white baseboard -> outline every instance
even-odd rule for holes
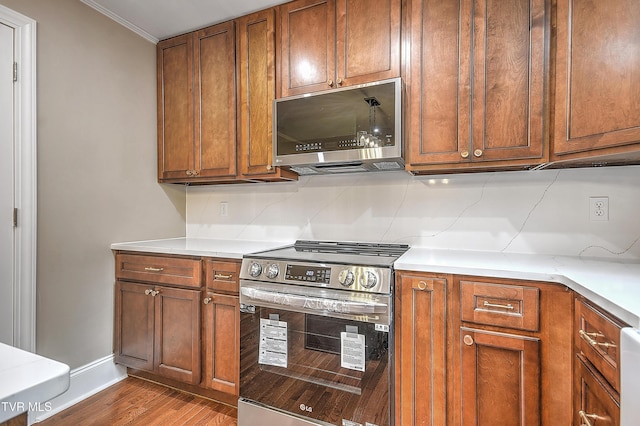
[[[29,424],[37,423],[60,412],[98,392],[122,380],[127,377],[126,367],[114,364],[114,358],[113,354],[75,369],[70,372],[70,387],[65,393],[55,398],[43,405],[43,410],[37,412],[29,411]]]

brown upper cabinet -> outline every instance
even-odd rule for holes
[[[281,97],[324,90],[400,76],[400,26],[401,0],[297,0],[280,6],[279,51],[279,93]]]
[[[290,180],[298,178],[295,173],[272,167],[272,103],[275,96],[275,10],[270,9],[160,42],[157,47],[158,93],[158,182],[187,183],[220,183],[240,181]]]
[[[178,182],[236,176],[235,59],[235,40],[234,23],[230,21],[158,43],[157,51],[158,77],[158,180]]]
[[[583,159],[598,157],[605,159],[609,156],[612,160],[640,159],[640,55],[640,3],[636,0],[620,0],[613,2],[596,2],[584,0],[560,0],[557,6],[557,36],[555,104],[553,150],[552,161]]]
[[[237,33],[238,83],[238,152],[241,178],[257,180],[297,179],[297,174],[272,166],[273,139],[273,101],[275,97],[275,27],[276,11],[272,8],[239,18],[236,22]]]
[[[409,11],[410,33],[407,37],[412,47],[407,82],[408,101],[405,110],[408,138],[407,147],[407,170],[416,173],[444,170],[522,168],[545,162],[548,156],[548,146],[544,123],[548,61],[550,6],[547,0],[514,0],[507,2],[496,0],[412,0]]]

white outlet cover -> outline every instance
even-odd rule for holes
[[[590,197],[589,202],[589,212],[591,221],[609,221],[609,201],[608,197]]]

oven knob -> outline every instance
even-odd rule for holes
[[[253,262],[252,262],[249,268],[249,274],[253,277],[258,277],[262,272],[262,267],[259,263]]]
[[[277,264],[270,264],[267,268],[266,272],[266,276],[270,279],[273,279],[277,277],[279,273],[279,268]]]
[[[341,285],[345,287],[349,287],[352,286],[355,280],[355,277],[353,272],[348,270],[342,270],[338,276],[338,280]]]
[[[366,278],[364,275],[362,278],[362,286],[368,289],[375,287],[378,281],[378,277],[377,276],[374,272],[367,272],[366,274]]]

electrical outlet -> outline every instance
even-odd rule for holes
[[[228,202],[224,201],[220,202],[220,216],[223,217],[227,217],[228,215]]]
[[[589,201],[590,209],[590,221],[609,221],[609,201],[608,197],[590,197]]]

